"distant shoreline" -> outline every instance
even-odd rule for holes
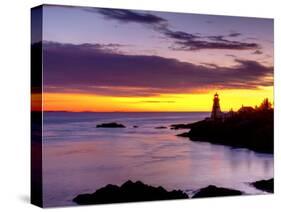
[[[129,112],[123,111],[100,111],[102,112],[96,111],[41,111],[44,113],[210,113],[210,111],[127,111]],[[39,111],[31,111],[34,112],[41,112]]]

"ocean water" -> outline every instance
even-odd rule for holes
[[[188,130],[169,130],[170,124],[188,123],[203,119],[210,115],[206,113],[80,113],[44,112],[43,141],[43,206],[53,206],[74,205],[72,199],[80,193],[92,193],[96,190],[108,184],[115,184],[120,185],[129,179],[133,181],[140,180],[145,183],[155,186],[163,186],[166,190],[180,189],[190,193],[205,186],[214,185],[237,189],[243,191],[247,194],[262,194],[263,192],[252,187],[249,182],[273,177],[273,156],[269,154],[261,154],[245,149],[235,149],[221,145],[216,145],[205,142],[194,142],[186,138],[174,136]],[[96,125],[107,122],[116,122],[124,124],[127,128],[96,128]],[[166,129],[154,129],[160,126],[166,126]],[[132,128],[135,124],[139,128]]]

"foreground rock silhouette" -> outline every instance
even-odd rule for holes
[[[93,204],[115,203],[128,202],[148,201],[159,200],[182,199],[188,198],[188,195],[183,192],[179,190],[168,191],[161,187],[153,187],[145,184],[139,181],[133,182],[129,180],[120,186],[112,185],[110,184],[97,190],[95,193],[89,194],[81,194],[74,198],[73,201],[78,204],[82,205]]]
[[[232,189],[217,187],[213,185],[208,185],[210,186],[201,189],[191,198],[197,198],[210,197],[214,197],[231,196],[241,195],[244,194],[240,191]]]
[[[263,153],[273,153],[273,139],[274,135],[273,130],[273,109],[263,111],[259,110],[255,110],[248,112],[239,112],[235,113],[232,117],[227,118],[223,120],[215,120],[207,119],[193,123],[189,124],[183,124],[171,125],[171,129],[189,129],[191,131],[176,135],[183,137],[189,137],[193,141],[206,141],[211,143],[220,144],[226,145],[239,148],[248,148],[248,149]]]
[[[104,123],[97,125],[96,124],[96,128],[125,128],[125,126],[124,125],[113,122],[109,123]]]
[[[274,179],[272,178],[273,179],[265,180],[257,181],[253,183],[251,183],[254,187],[260,190],[265,191],[271,193],[275,192],[274,191]]]

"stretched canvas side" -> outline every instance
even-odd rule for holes
[[[31,9],[31,203],[40,207],[44,206],[43,205],[42,192],[42,15],[43,11],[42,6],[39,6]]]

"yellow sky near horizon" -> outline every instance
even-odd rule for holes
[[[268,87],[263,87],[259,89],[251,90],[248,89],[214,90],[202,93],[184,94],[162,94],[157,96],[145,97],[136,97],[106,96],[91,94],[67,93],[43,93],[43,111],[61,111],[80,112],[84,111],[101,112],[163,112],[206,111],[210,111],[212,106],[212,100],[215,92],[219,93],[221,109],[224,111],[228,111],[232,108],[234,110],[238,110],[242,104],[245,106],[251,106],[260,105],[260,104],[264,98],[268,98],[273,103],[273,86]]]

